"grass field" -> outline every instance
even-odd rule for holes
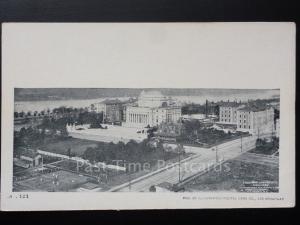
[[[279,171],[278,167],[274,167],[266,165],[258,164],[254,163],[242,162],[238,160],[230,160],[226,162],[226,165],[223,164],[222,167],[214,169],[190,182],[186,184],[185,189],[188,191],[235,191],[242,192],[278,192],[279,176]],[[258,188],[254,189],[254,188],[250,186],[258,185]]]
[[[67,138],[63,140],[47,141],[43,144],[44,145],[39,146],[39,149],[46,151],[67,155],[68,154],[68,150],[70,147],[72,153],[78,156],[82,155],[87,148],[90,147],[96,147],[99,142],[95,141],[86,140],[73,138]]]

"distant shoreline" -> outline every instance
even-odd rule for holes
[[[41,101],[61,101],[84,100],[89,100],[101,98],[106,98],[137,97],[142,90],[148,90],[152,89],[161,91],[163,95],[170,96],[185,96],[187,97],[210,96],[243,95],[248,95],[250,94],[274,92],[269,94],[275,97],[279,96],[279,89],[232,89],[200,88],[196,89],[196,88],[139,88],[15,88],[15,102],[24,102],[28,101],[32,102]]]

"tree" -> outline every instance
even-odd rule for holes
[[[156,192],[156,187],[153,185],[151,185],[149,189],[150,192]]]
[[[25,114],[23,110],[22,112],[19,113],[19,117],[22,117],[23,118]]]
[[[63,126],[60,128],[61,136],[64,137],[68,137],[68,132],[66,126],[67,125]]]
[[[71,157],[71,148],[68,148],[67,153],[68,157]]]
[[[265,140],[258,138],[256,141],[256,148],[258,148],[264,146],[266,144]]]

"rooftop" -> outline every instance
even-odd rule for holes
[[[239,109],[240,111],[251,112],[255,112],[264,111],[270,108],[271,107],[264,106],[258,105],[260,106],[256,105],[247,105]]]
[[[107,104],[119,104],[123,102],[118,99],[107,99],[105,100],[100,103]]]
[[[173,186],[171,183],[167,182],[163,182],[157,185],[156,186],[166,189],[171,190]]]
[[[39,154],[37,152],[31,149],[26,149],[19,155],[28,157],[33,158],[35,157]]]
[[[238,107],[242,105],[241,103],[235,102],[222,102],[221,101],[220,106],[227,107]]]
[[[116,99],[106,99],[100,102],[100,103],[105,104],[120,104],[133,103],[137,101],[137,99],[133,98],[129,98],[131,99],[120,101],[122,100]]]
[[[97,188],[98,186],[98,185],[94,183],[89,182],[84,184],[81,186],[81,187],[85,189],[91,190]]]

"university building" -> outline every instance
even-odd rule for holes
[[[269,134],[273,132],[275,132],[274,127],[274,109],[272,108],[261,108],[253,106],[246,106],[237,110],[237,130],[240,131],[244,131],[257,135]]]
[[[237,124],[237,110],[242,106],[240,103],[234,102],[223,102],[219,107],[219,121],[220,123],[229,124],[233,124],[233,125]]]
[[[103,112],[103,122],[112,123],[125,121],[126,117],[126,106],[135,105],[135,99],[130,99],[126,101],[122,101],[118,99],[107,99],[101,102],[92,104],[91,107],[91,111],[97,112],[98,113]]]
[[[273,107],[267,106],[269,107],[259,107],[255,105],[249,103],[247,104],[243,104],[235,102],[223,102],[219,107],[219,123],[223,124],[234,125],[236,126],[237,131],[249,132],[249,133],[258,135],[263,134],[269,134],[275,132],[274,121],[274,111]]]
[[[181,115],[181,107],[177,106],[176,103],[172,99],[162,95],[159,91],[146,91],[148,92],[143,91],[138,98],[137,106],[126,106],[126,120],[123,124],[123,126],[130,127],[143,128],[148,126],[150,127],[157,126],[163,122],[176,122],[180,119]]]

